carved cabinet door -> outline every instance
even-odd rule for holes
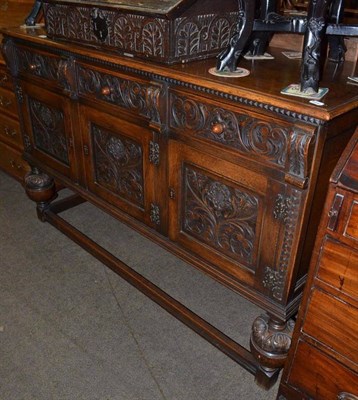
[[[132,123],[88,107],[81,107],[80,112],[83,147],[86,175],[86,183],[89,190],[128,214],[152,226],[158,225],[159,215],[155,216],[153,200],[154,184],[154,170],[153,165],[150,161],[150,141],[152,137],[152,131]]]
[[[62,174],[76,180],[77,176],[72,128],[71,113],[71,104],[65,97],[46,90],[42,87],[23,82],[22,89],[21,109],[24,120],[24,142],[25,152],[33,155],[36,160],[40,161]]]
[[[282,246],[283,223],[274,215],[275,206],[280,193],[285,190],[285,185],[272,179],[267,175],[202,152],[183,143],[170,141],[169,148],[170,169],[169,176],[172,195],[169,205],[169,234],[172,239],[205,260],[206,266],[228,276],[236,281],[250,286],[274,298],[273,291],[278,291],[282,299],[282,291],[284,287],[284,275],[279,282],[275,274]],[[267,268],[272,268],[272,274],[267,274]]]

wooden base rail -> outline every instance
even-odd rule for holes
[[[172,315],[194,331],[248,371],[254,375],[258,374],[260,367],[251,352],[230,338],[162,290],[140,274],[78,230],[72,225],[59,216],[58,213],[66,210],[80,204],[86,200],[76,195],[58,201],[43,209],[39,209],[41,219],[48,222],[71,239],[96,258],[119,275],[129,283],[163,308]]]

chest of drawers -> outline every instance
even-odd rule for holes
[[[338,165],[332,177],[312,260],[310,275],[295,330],[294,339],[280,388],[279,399],[358,400],[358,352],[357,348],[358,336],[358,234],[357,230],[358,214],[358,199],[357,195],[358,185],[357,169],[358,157],[358,129]]]
[[[298,77],[299,62],[289,63],[279,53],[274,63],[255,64],[251,75],[242,81],[213,77],[208,71],[216,60],[206,60],[184,65],[167,66],[135,59],[115,56],[101,51],[49,40],[37,29],[5,31],[4,51],[13,77],[21,89],[18,97],[25,150],[23,155],[34,169],[26,178],[27,194],[38,203],[39,216],[63,231],[185,323],[256,375],[258,382],[267,387],[273,383],[288,351],[293,325],[291,318],[296,313],[300,300],[329,176],[357,123],[358,92],[355,86],[346,84],[343,71],[342,78],[330,83],[330,96],[322,109],[305,101],[280,95],[280,89]],[[250,351],[233,341],[108,254],[103,249],[69,226],[57,212],[84,199],[92,202],[264,309],[268,313],[253,322]],[[56,205],[52,201],[56,194],[53,178],[80,196]]]

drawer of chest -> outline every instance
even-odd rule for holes
[[[4,115],[0,115],[0,139],[5,141],[12,145],[14,145],[20,148],[22,147],[22,140],[20,130],[19,122],[16,120],[6,116],[3,114]]]
[[[358,309],[350,304],[333,297],[318,289],[314,289],[311,294],[303,326],[303,332],[309,335],[350,360],[358,365],[358,350],[357,346],[358,340]]]
[[[319,279],[334,287],[339,291],[349,296],[358,301],[358,251],[355,249],[329,237],[326,237],[320,250],[319,267],[317,275]]]
[[[16,97],[14,93],[11,91],[0,87],[0,112],[4,112],[12,116],[17,117],[18,110],[17,109]]]
[[[249,111],[234,104],[228,104],[216,102],[187,93],[171,89],[169,93],[170,112],[169,119],[169,126],[171,131],[188,138],[214,146],[221,152],[250,159],[255,163],[260,163],[281,171],[294,182],[302,186],[309,176],[311,163],[315,140],[315,131],[313,127],[298,123],[291,123],[287,121],[257,113],[254,108]]]
[[[11,89],[13,85],[11,76],[8,71],[4,68],[0,67],[0,87]]]
[[[20,152],[0,142],[0,168],[4,170],[9,174],[19,180],[23,180],[24,176],[29,169],[28,164],[23,160]]]
[[[94,66],[83,64],[77,64],[78,88],[79,96],[87,99],[91,101],[99,101],[104,104],[108,104],[118,106],[128,112],[133,113],[136,117],[141,116],[148,118],[156,122],[160,122],[160,110],[164,104],[162,105],[160,100],[162,92],[162,88],[160,84],[154,83],[135,77],[118,73],[113,73],[107,70],[93,67]]]
[[[35,79],[46,80],[46,84],[61,87],[63,85],[61,73],[66,67],[68,63],[65,59],[61,59],[59,56],[37,50],[26,48],[27,47],[18,46],[16,50],[18,58],[18,65],[19,71],[22,76],[30,78],[31,80]]]
[[[304,391],[309,397],[318,400],[337,400],[341,398],[350,399],[355,397],[339,397],[346,393],[354,396],[358,396],[358,385],[357,387],[358,374],[342,365],[315,348],[306,343],[301,341],[298,345],[294,362],[291,369],[289,379],[290,385],[297,387]]]

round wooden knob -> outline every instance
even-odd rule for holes
[[[218,135],[222,134],[225,128],[224,124],[218,123],[214,123],[216,124],[213,124],[211,128],[211,132],[216,135]]]
[[[101,89],[101,94],[106,96],[110,94],[111,94],[111,90],[110,87],[106,86]]]

